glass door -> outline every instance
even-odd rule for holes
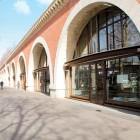
[[[73,66],[72,69],[72,96],[80,98],[87,99],[89,100],[89,96],[90,84],[90,72],[89,65],[81,65],[79,66]]]
[[[41,85],[40,88],[42,93],[44,93],[48,95],[50,94],[49,89],[50,79],[49,78],[49,74],[48,70],[43,70],[39,73],[41,73],[40,81]]]
[[[45,80],[46,76],[45,78],[45,72],[44,71],[40,71],[40,89],[42,93],[45,93]]]
[[[49,67],[45,72],[45,78],[46,76],[45,83],[45,93],[48,95],[50,95],[50,86],[49,88],[50,84],[50,80]]]
[[[71,95],[71,68],[67,69],[65,71],[65,76],[66,90],[65,95],[66,97],[70,97]]]
[[[104,80],[105,75],[104,77],[105,72],[104,70],[105,66],[104,62],[98,62],[94,64],[91,64],[91,88],[90,92],[91,96],[91,102],[93,102],[99,104],[103,104],[104,100],[105,90],[104,86],[105,88],[105,78]]]
[[[96,64],[92,64],[90,65],[91,71],[91,84],[90,97],[91,102],[96,103],[96,99],[97,101],[96,97],[97,99],[97,93],[96,88],[97,90],[96,81],[96,73],[97,65]]]
[[[98,62],[96,65],[97,69],[96,67],[96,86],[97,98],[96,99],[98,104],[103,104],[104,103],[105,91],[105,83],[106,85],[105,80],[105,64],[103,60],[102,62]]]
[[[134,107],[134,105],[140,107],[140,56],[138,55],[134,56],[132,56],[115,59],[109,60],[107,62],[107,84],[107,102],[121,105],[130,106]]]
[[[23,72],[20,76],[20,80],[21,88],[25,90],[26,90],[26,74],[24,73]]]

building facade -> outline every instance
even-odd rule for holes
[[[0,65],[0,79],[3,80],[6,86],[24,89],[25,90],[42,92],[53,97],[64,97],[81,99],[91,101],[89,102],[100,104],[109,104],[119,106],[134,108],[140,110],[140,2],[137,0],[126,0],[104,0],[104,2],[99,0],[54,0],[52,4],[23,38],[14,50],[6,58]]]

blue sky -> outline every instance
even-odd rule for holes
[[[44,10],[46,10],[48,6],[53,0],[0,0],[0,58],[3,56],[8,49],[15,47],[18,43],[39,17],[40,17]]]

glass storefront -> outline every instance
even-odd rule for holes
[[[78,97],[81,98],[88,99],[92,102],[103,104],[103,102],[109,102],[107,103],[117,102],[124,103],[124,102],[129,104],[129,102],[131,103],[140,104],[140,55],[134,55],[136,56],[124,57],[114,59],[102,61],[77,66],[73,66],[72,69],[72,96]]]
[[[26,73],[21,73],[20,76],[20,86],[22,89],[26,90]]]
[[[111,101],[127,102],[131,102],[140,104],[140,56],[130,56],[132,57],[127,57],[123,58],[110,60],[106,62],[107,66],[107,81],[106,79],[107,85],[107,99],[108,101],[113,100]]]
[[[96,97],[97,93],[96,88],[97,90],[97,86],[95,85],[97,85],[96,78],[97,77],[96,74],[96,70],[97,66],[95,64],[91,64],[90,69],[91,67],[91,99],[94,101]]]
[[[92,102],[99,104],[109,103],[117,105],[122,105],[130,107],[136,107],[140,108],[140,54],[139,50],[140,42],[140,34],[132,21],[123,11],[116,7],[112,6],[100,12],[92,18],[83,30],[78,40],[74,51],[73,60],[66,63],[69,68],[71,87],[70,96],[78,98],[87,99]]]
[[[74,59],[77,58],[91,54],[95,54],[99,52],[103,52],[120,49],[136,46],[140,45],[140,35],[136,27],[133,22],[123,11],[118,8],[113,6],[102,11],[90,20],[83,30],[77,42],[77,47],[76,45],[75,51],[73,57]]]
[[[34,72],[34,81],[35,89],[36,91],[44,93],[49,95],[50,94],[49,91],[49,87],[50,83],[49,74],[48,68],[43,69],[41,70],[42,69],[36,70]]]
[[[72,94],[73,96],[77,96],[89,99],[89,90],[90,80],[90,76],[89,65],[80,65],[82,66],[78,66],[72,67]]]
[[[77,66],[73,66],[72,69],[72,96],[73,96],[77,97],[91,100],[93,102],[101,103],[103,99],[104,87],[104,78],[103,80],[104,74],[104,62],[98,62],[100,63],[90,64],[83,65]]]
[[[34,60],[35,64],[33,74],[34,81],[34,85],[35,91],[41,92],[46,94],[49,95],[50,93],[50,88],[49,90],[50,82],[50,76],[48,63],[47,56],[45,49],[40,43],[35,49],[34,51],[33,49],[34,55]],[[38,52],[38,56],[35,57],[36,52]]]

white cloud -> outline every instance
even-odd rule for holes
[[[54,0],[36,0],[41,4],[49,6],[48,5],[50,4],[52,4],[50,3]]]
[[[30,14],[31,11],[29,6],[27,2],[24,0],[17,0],[14,5],[14,6],[16,10],[17,11],[21,13],[26,15]]]

